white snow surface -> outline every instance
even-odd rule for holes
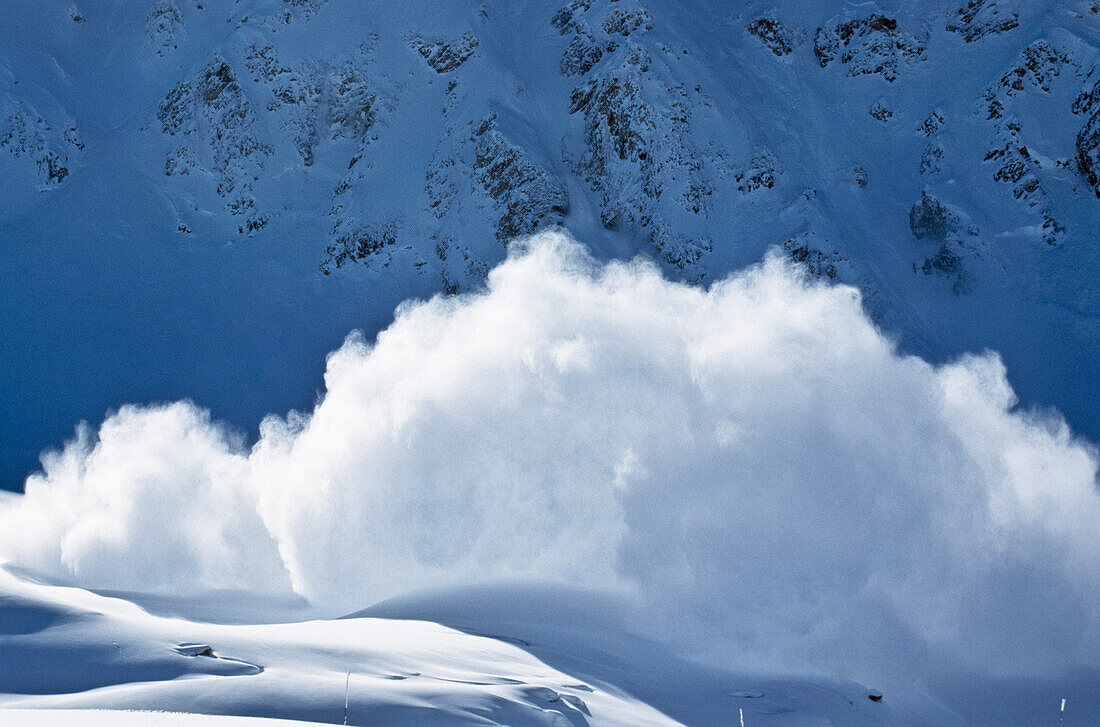
[[[69,725],[76,727],[183,727],[199,724],[205,727],[307,727],[318,723],[295,720],[269,719],[245,717],[233,717],[161,712],[104,710],[63,710],[6,708],[3,713],[7,723],[17,727],[56,727],[60,725]]]
[[[148,615],[127,602],[75,590],[35,586],[3,575],[3,690],[13,694],[3,697],[0,708],[124,710],[128,709],[254,716],[342,724],[347,687],[348,723],[359,725],[562,725],[575,724],[656,726],[676,723],[647,706],[616,692],[583,684],[504,641],[472,636],[428,622],[363,618],[247,626],[206,624]],[[210,645],[212,655],[186,656],[180,644]],[[19,724],[23,713],[18,711],[7,724]],[[78,712],[72,723],[82,723]]]
[[[1089,725],[1100,711],[1092,675],[1056,682],[1003,681],[963,678],[950,685],[952,707],[920,684],[864,684],[820,678],[778,677],[704,666],[682,659],[657,642],[636,636],[608,597],[527,583],[427,592],[391,601],[342,619],[248,625],[190,620],[180,604],[154,615],[119,597],[41,584],[0,571],[0,724],[24,727],[43,725],[198,725],[256,727],[303,724],[345,724],[366,726],[481,725],[569,727],[687,725],[706,727],[736,724],[741,713],[746,725],[996,725],[1052,721],[1062,697],[1068,697],[1064,725]],[[253,602],[237,608],[251,616],[287,617],[279,607]],[[210,646],[211,656],[185,656],[180,645]]]

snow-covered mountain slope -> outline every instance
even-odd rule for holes
[[[343,619],[247,625],[193,621],[177,613],[155,617],[124,600],[75,589],[45,586],[0,574],[0,722],[23,727],[42,725],[217,725],[247,727],[304,724],[395,725],[622,726],[745,725],[928,725],[1038,723],[1056,713],[1058,703],[1044,683],[1022,681],[1013,688],[984,681],[970,681],[952,709],[913,686],[876,689],[838,680],[767,677],[699,666],[680,660],[661,645],[632,635],[606,599],[588,594],[522,584],[422,594],[386,603]],[[1058,686],[1071,703],[1065,725],[1084,725],[1100,706],[1087,678]],[[252,602],[247,613],[254,618],[263,607]],[[287,615],[277,608],[266,612],[270,616]]]
[[[0,573],[0,722],[17,727],[45,725],[209,725],[213,727],[269,727],[314,724],[385,725],[544,725],[556,727],[675,725],[820,725],[989,725],[1049,722],[1066,696],[1065,725],[1086,725],[1100,710],[1091,674],[1055,684],[1037,680],[996,681],[978,678],[936,687],[954,689],[951,707],[914,685],[877,684],[875,689],[852,682],[746,674],[688,663],[660,644],[632,635],[610,600],[590,594],[526,584],[431,592],[394,600],[342,619],[237,626],[230,617],[212,622],[195,621],[182,602],[154,616],[121,598],[37,584]],[[286,618],[293,615],[277,605],[235,600],[217,596],[224,607],[252,617]]]
[[[6,709],[5,717],[21,727],[53,727],[59,724],[66,724],[76,727],[187,727],[198,724],[207,727],[307,727],[318,723],[284,720],[272,720],[259,718],[215,716],[133,710],[83,710],[76,713],[72,710],[22,709]]]
[[[326,355],[352,327],[377,332],[405,297],[474,289],[514,235],[563,224],[603,257],[647,255],[676,277],[706,283],[756,260],[773,245],[820,276],[858,284],[874,317],[910,350],[935,360],[989,347],[1001,351],[1023,400],[1061,409],[1079,431],[1100,437],[1100,301],[1097,297],[1100,127],[1100,9],[1088,1],[939,0],[927,2],[675,2],[671,0],[583,0],[363,3],[339,0],[13,0],[0,7],[0,285],[3,481],[17,489],[43,446],[57,445],[79,418],[95,420],[124,402],[190,397],[249,431],[264,413],[309,405]]]
[[[0,661],[0,722],[20,725],[21,712],[10,718],[6,709],[95,710],[142,710],[292,719],[331,724],[378,725],[620,725],[633,727],[675,725],[675,721],[608,685],[586,684],[539,661],[517,645],[493,638],[470,635],[423,621],[364,618],[248,626],[208,624],[148,615],[128,602],[73,589],[50,588],[17,581],[5,574],[0,607]],[[96,724],[94,713],[85,721],[79,712],[55,724]]]
[[[617,654],[619,634],[604,633],[599,648],[586,651],[593,674],[583,678],[554,668],[532,655],[530,642],[456,630],[425,621],[367,617],[248,626],[211,624],[148,615],[127,602],[78,590],[36,586],[4,575],[0,614],[3,669],[0,674],[0,722],[37,725],[6,709],[93,710],[147,710],[292,719],[331,724],[380,725],[509,725],[662,727],[680,724],[599,675],[608,658],[631,664],[632,654]],[[695,710],[727,721],[740,705],[748,714],[783,714],[774,724],[803,724],[842,714],[847,724],[884,724],[896,713],[889,703],[870,702],[867,690],[855,684],[770,683],[766,694],[756,681],[738,691],[736,678],[726,674],[728,692],[711,695],[692,694],[683,704],[699,699]],[[543,624],[543,646],[570,645],[555,635],[561,623]],[[74,712],[63,724],[95,724],[96,716]],[[480,610],[484,622],[490,613],[504,613],[500,607]]]

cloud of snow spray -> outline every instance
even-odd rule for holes
[[[1057,419],[1016,411],[1001,361],[990,353],[940,368],[898,353],[865,316],[855,289],[809,283],[776,258],[706,289],[668,282],[655,267],[639,262],[600,265],[561,233],[535,237],[490,274],[485,293],[406,304],[373,346],[354,334],[328,361],[325,396],[312,413],[268,418],[252,450],[190,403],[124,408],[43,461],[44,472],[28,479],[25,497],[0,505],[0,558],[53,578],[93,587],[169,592],[232,588],[298,592],[325,609],[352,609],[421,587],[519,577],[634,591],[653,633],[747,666],[794,670],[906,668],[927,659],[955,660],[977,668],[1030,673],[1100,663],[1100,514],[1096,452]]]

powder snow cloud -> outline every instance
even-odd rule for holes
[[[514,246],[481,293],[406,303],[373,344],[354,334],[328,359],[325,396],[311,412],[266,419],[252,448],[191,403],[121,408],[94,433],[84,426],[62,451],[45,454],[23,497],[0,503],[0,559],[49,578],[91,587],[177,593],[224,588],[300,593],[325,610],[352,610],[417,588],[509,578],[530,578],[628,592],[645,615],[638,628],[746,666],[780,669],[906,669],[926,659],[1027,674],[1100,663],[1100,505],[1097,452],[1052,415],[1019,411],[999,357],[988,353],[938,367],[902,353],[867,319],[855,289],[811,282],[776,258],[706,288],[670,282],[645,261],[598,263],[563,233],[547,233]]]

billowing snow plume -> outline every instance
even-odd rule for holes
[[[907,667],[928,660],[1031,673],[1079,664],[1100,665],[1100,514],[1096,452],[1053,417],[1017,411],[999,359],[990,353],[939,368],[899,353],[865,316],[855,289],[810,283],[776,258],[706,289],[670,282],[645,262],[597,264],[574,242],[555,232],[532,239],[490,274],[485,292],[407,304],[372,346],[355,334],[328,360],[325,397],[310,414],[267,419],[251,452],[190,403],[124,408],[44,461],[44,472],[29,479],[24,497],[0,508],[0,555],[10,563],[56,579],[97,587],[180,592],[218,588],[293,589],[325,609],[351,609],[422,587],[520,576],[635,592],[644,611],[639,627],[734,663],[780,669]]]

